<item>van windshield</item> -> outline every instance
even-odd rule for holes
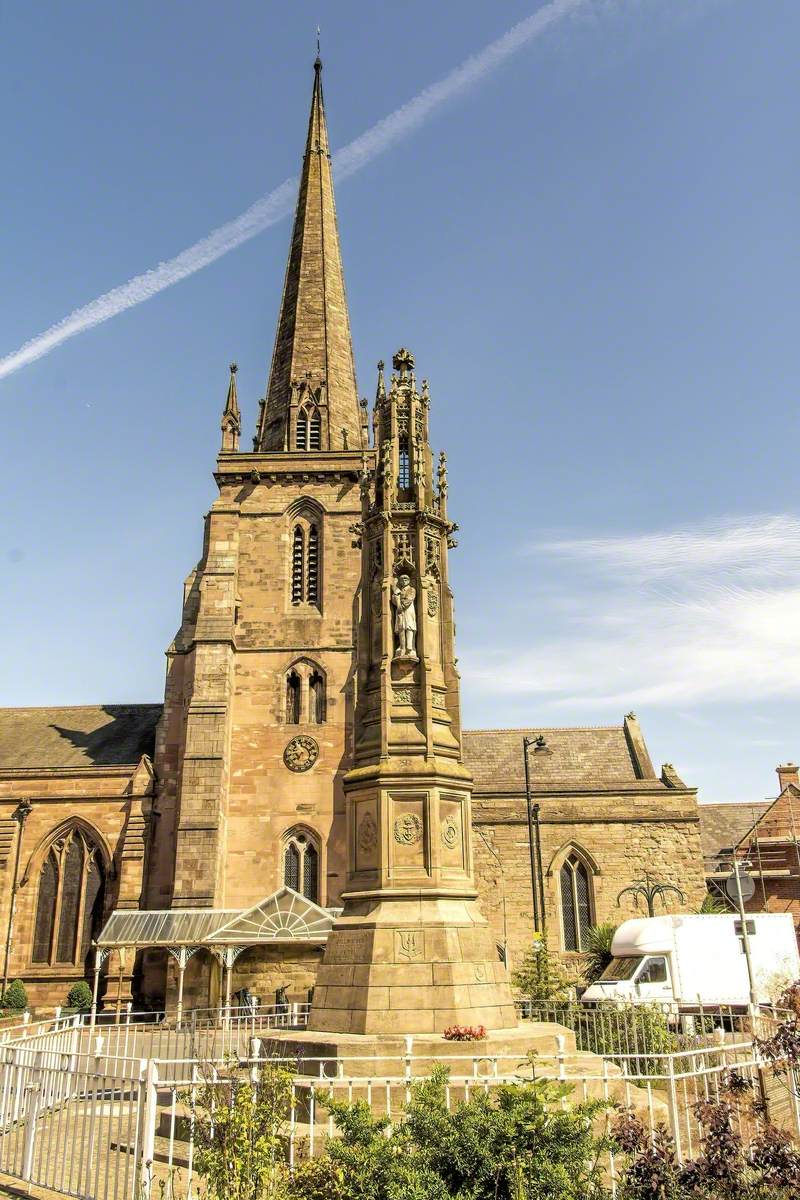
[[[632,978],[635,971],[642,961],[642,957],[624,957],[622,958],[614,958],[605,969],[599,978],[602,981],[609,981],[626,980]]]

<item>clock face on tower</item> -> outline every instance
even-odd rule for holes
[[[298,735],[291,740],[285,748],[283,756],[284,762],[287,768],[296,772],[301,772],[307,770],[314,765],[319,755],[319,746],[314,738],[304,735]]]

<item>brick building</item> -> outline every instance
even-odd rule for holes
[[[222,415],[222,443],[214,474],[219,493],[206,518],[201,560],[184,583],[182,625],[169,649],[164,705],[7,710],[0,713],[0,928],[7,929],[13,896],[15,912],[8,975],[25,979],[34,1004],[61,1003],[69,984],[102,963],[108,998],[206,1003],[245,984],[263,996],[283,982],[296,992],[310,985],[345,884],[347,812],[343,780],[357,746],[381,736],[357,669],[359,642],[394,611],[364,577],[360,544],[363,490],[393,486],[400,515],[427,454],[428,385],[417,391],[412,355],[398,351],[388,386],[380,363],[374,424],[357,394],[318,61],[294,226],[269,379],[251,450],[240,449],[241,417],[233,365]],[[457,673],[445,654],[425,649],[425,686],[414,673],[387,698],[410,755],[425,755],[425,729],[464,780],[474,777],[472,857],[482,902],[500,951],[514,964],[529,944],[534,927],[523,736],[536,736],[527,756],[538,819],[537,916],[551,944],[567,956],[579,953],[587,924],[623,916],[616,893],[647,870],[682,887],[693,904],[705,894],[696,795],[668,765],[656,774],[634,714],[615,726],[592,729],[460,730]],[[414,627],[427,648],[450,629],[451,592],[421,533],[396,527],[393,550],[407,575]],[[393,416],[392,448],[376,443],[377,413],[400,379],[410,400],[410,417]],[[435,521],[447,510],[444,457],[425,485]]]
[[[780,791],[774,799],[753,803],[700,805],[701,835],[708,889],[714,895],[724,895],[724,886],[735,858],[748,863],[747,871],[754,881],[756,891],[746,904],[747,911],[792,912],[800,940],[800,775],[796,764],[788,763],[776,767]]]

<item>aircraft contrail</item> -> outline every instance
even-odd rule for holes
[[[139,304],[202,269],[290,214],[295,204],[297,177],[290,177],[239,215],[174,257],[116,287],[84,305],[0,360],[0,380],[32,363],[71,338]],[[346,145],[332,157],[337,179],[347,178],[420,126],[437,107],[472,87],[556,23],[586,7],[591,0],[552,0],[523,20]]]

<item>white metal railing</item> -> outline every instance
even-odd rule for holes
[[[456,1105],[477,1091],[526,1078],[550,1078],[571,1083],[574,1100],[597,1099],[632,1108],[651,1132],[662,1122],[672,1130],[680,1162],[697,1154],[702,1134],[694,1107],[701,1100],[718,1100],[732,1067],[760,1095],[765,1071],[750,1038],[718,1032],[711,1046],[699,1044],[672,1053],[648,1051],[646,1072],[641,1049],[590,1065],[574,1051],[570,1035],[558,1035],[555,1053],[531,1056],[484,1054],[473,1044],[449,1044],[445,1052],[413,1038],[406,1039],[405,1053],[389,1057],[349,1056],[343,1060],[286,1053],[280,1041],[250,1033],[248,1044],[214,1062],[197,1054],[158,1057],[141,1053],[146,1035],[187,1032],[137,1024],[135,1019],[94,1031],[72,1018],[0,1047],[0,1173],[86,1200],[155,1200],[160,1183],[169,1182],[175,1200],[191,1197],[194,1175],[193,1103],[207,1079],[246,1071],[256,1083],[265,1069],[284,1068],[290,1080],[283,1135],[290,1165],[302,1155],[318,1153],[337,1132],[324,1102],[327,1096],[350,1101],[361,1098],[393,1121],[401,1120],[415,1080],[428,1076],[436,1060],[448,1066],[447,1103]],[[794,1135],[800,1137],[800,1114],[795,1089],[787,1092],[786,1118]],[[764,1118],[755,1113],[738,1119],[745,1145],[759,1132]],[[615,1190],[618,1170],[612,1154],[608,1161],[609,1178]],[[228,1032],[210,1027],[194,1031],[196,1039]],[[202,1043],[219,1049],[219,1041]]]

